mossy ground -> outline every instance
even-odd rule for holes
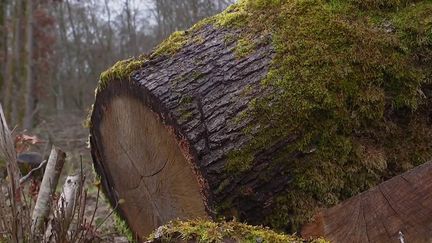
[[[330,206],[369,188],[382,181],[430,159],[432,155],[432,130],[429,118],[430,103],[428,91],[432,80],[432,1],[370,0],[366,1],[348,0],[243,0],[212,20],[218,26],[228,28],[241,28],[245,37],[249,38],[255,33],[270,33],[276,54],[267,77],[262,81],[262,85],[273,90],[270,95],[253,100],[244,116],[252,116],[257,123],[244,131],[251,135],[251,144],[229,154],[229,169],[238,173],[247,171],[253,165],[255,152],[265,150],[280,141],[295,135],[297,140],[276,153],[271,162],[272,167],[286,167],[286,174],[293,176],[294,180],[285,193],[276,199],[274,213],[264,222],[275,228],[294,232],[308,220],[316,208]],[[304,155],[294,158],[290,155],[298,151]],[[253,132],[258,124],[261,128],[258,133]]]
[[[231,242],[254,243],[258,242],[267,243],[297,243],[306,242],[305,240],[293,235],[279,234],[269,229],[258,226],[252,226],[233,221],[229,222],[222,222],[218,223],[204,220],[193,220],[191,221],[174,221],[162,226],[157,230],[151,234],[148,240],[151,242],[158,240],[157,242],[174,242],[178,239],[186,240],[188,242],[206,242],[210,243],[225,242]],[[317,239],[309,242],[323,243],[328,241],[321,239]]]

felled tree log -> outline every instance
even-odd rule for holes
[[[272,55],[271,47],[267,45],[260,46],[255,53],[245,58],[237,59],[233,52],[235,41],[226,42],[225,37],[229,34],[235,35],[235,31],[221,31],[209,26],[194,34],[203,38],[203,43],[185,46],[173,59],[164,57],[149,61],[141,71],[136,72],[131,80],[117,80],[108,84],[97,96],[92,117],[91,142],[94,161],[110,199],[116,201],[122,198],[127,201],[119,207],[132,229],[142,235],[148,234],[157,227],[175,218],[185,219],[215,215],[216,204],[232,190],[241,185],[255,187],[264,185],[254,185],[255,178],[259,175],[258,171],[238,180],[238,184],[232,184],[226,192],[215,193],[227,177],[224,173],[225,156],[229,151],[239,147],[246,142],[241,129],[246,125],[235,121],[236,116],[247,107],[248,102],[259,93],[257,87],[267,71]],[[267,187],[280,187],[290,179],[283,178],[268,184]],[[255,91],[248,95],[243,94],[246,87],[251,87]],[[251,201],[247,207],[253,210],[254,205]]]
[[[432,209],[430,206],[432,202],[432,163],[429,162],[393,178],[367,191],[345,201],[331,208],[322,210],[315,215],[315,220],[304,226],[302,230],[302,236],[306,238],[313,237],[324,237],[332,242],[429,242],[432,237],[432,233],[429,226],[432,225]]]
[[[430,1],[420,1],[418,5],[405,2],[346,1],[337,6],[327,1],[242,1],[219,15],[204,21],[184,33],[176,32],[149,55],[120,62],[101,75],[90,120],[90,142],[93,161],[105,192],[135,234],[142,238],[159,226],[173,219],[234,217],[252,224],[264,224],[288,231],[298,230],[300,224],[305,223],[317,207],[329,206],[356,194],[417,164],[422,164],[431,153],[432,132],[428,116],[430,91],[427,87],[431,72],[430,58],[424,53],[432,53],[430,45],[422,40],[428,37]],[[382,9],[385,16],[376,16]]]

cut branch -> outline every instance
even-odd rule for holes
[[[61,172],[65,161],[66,154],[61,150],[53,146],[48,161],[44,175],[42,181],[40,189],[32,216],[32,226],[31,228],[32,234],[37,235],[41,234],[44,227],[45,222],[48,217],[50,212],[50,208],[52,200],[58,181]]]

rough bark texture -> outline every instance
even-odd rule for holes
[[[273,194],[282,189],[284,184],[288,183],[290,178],[285,177],[269,181],[260,180],[258,171],[262,170],[266,165],[261,162],[251,173],[234,176],[225,171],[228,153],[246,143],[247,139],[242,130],[249,121],[237,121],[236,117],[246,108],[250,100],[260,94],[259,81],[265,76],[273,54],[271,46],[266,44],[257,47],[254,52],[243,58],[237,58],[234,53],[235,39],[229,41],[228,37],[237,35],[234,31],[223,30],[207,26],[192,35],[189,39],[199,38],[200,42],[193,42],[185,46],[177,53],[171,57],[158,57],[145,63],[143,68],[133,74],[131,80],[118,80],[111,82],[97,95],[91,120],[91,148],[96,170],[101,176],[102,182],[108,196],[114,205],[119,199],[115,190],[117,182],[112,180],[114,171],[107,171],[104,163],[107,159],[101,137],[100,124],[110,103],[114,97],[125,95],[139,100],[143,105],[151,108],[168,128],[173,130],[198,179],[208,215],[214,216],[220,203],[230,197],[232,202],[238,204],[239,212],[231,212],[231,215],[247,216],[249,220],[257,222],[265,212],[264,207],[266,201],[272,198]],[[275,175],[280,171],[276,169],[268,173]],[[128,198],[124,206],[120,206],[120,213],[127,205]],[[126,219],[130,220],[131,215],[123,215]],[[255,191],[253,197],[249,195],[251,191]],[[251,91],[245,93],[246,88]]]
[[[316,215],[315,221],[305,226],[301,232],[304,238],[322,236],[333,242],[429,242],[432,237],[432,232],[430,228],[432,224],[432,200],[431,196],[432,186],[432,163],[428,162],[412,170],[391,179],[365,192],[331,208],[323,210]]]

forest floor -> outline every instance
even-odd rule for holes
[[[46,142],[50,141],[56,146],[63,150],[67,155],[65,164],[62,175],[59,182],[59,190],[60,190],[66,176],[73,174],[80,170],[82,157],[82,163],[83,173],[86,179],[86,185],[88,196],[85,214],[89,221],[96,207],[94,224],[101,225],[98,231],[100,238],[105,242],[127,242],[125,237],[119,233],[115,223],[114,214],[106,218],[113,210],[101,191],[98,201],[97,199],[98,191],[88,142],[89,130],[82,125],[86,115],[78,112],[65,112],[65,113],[53,115],[45,119],[41,120],[31,135],[35,135],[45,142],[31,148],[31,150],[39,152],[46,156],[50,153],[50,149]]]

